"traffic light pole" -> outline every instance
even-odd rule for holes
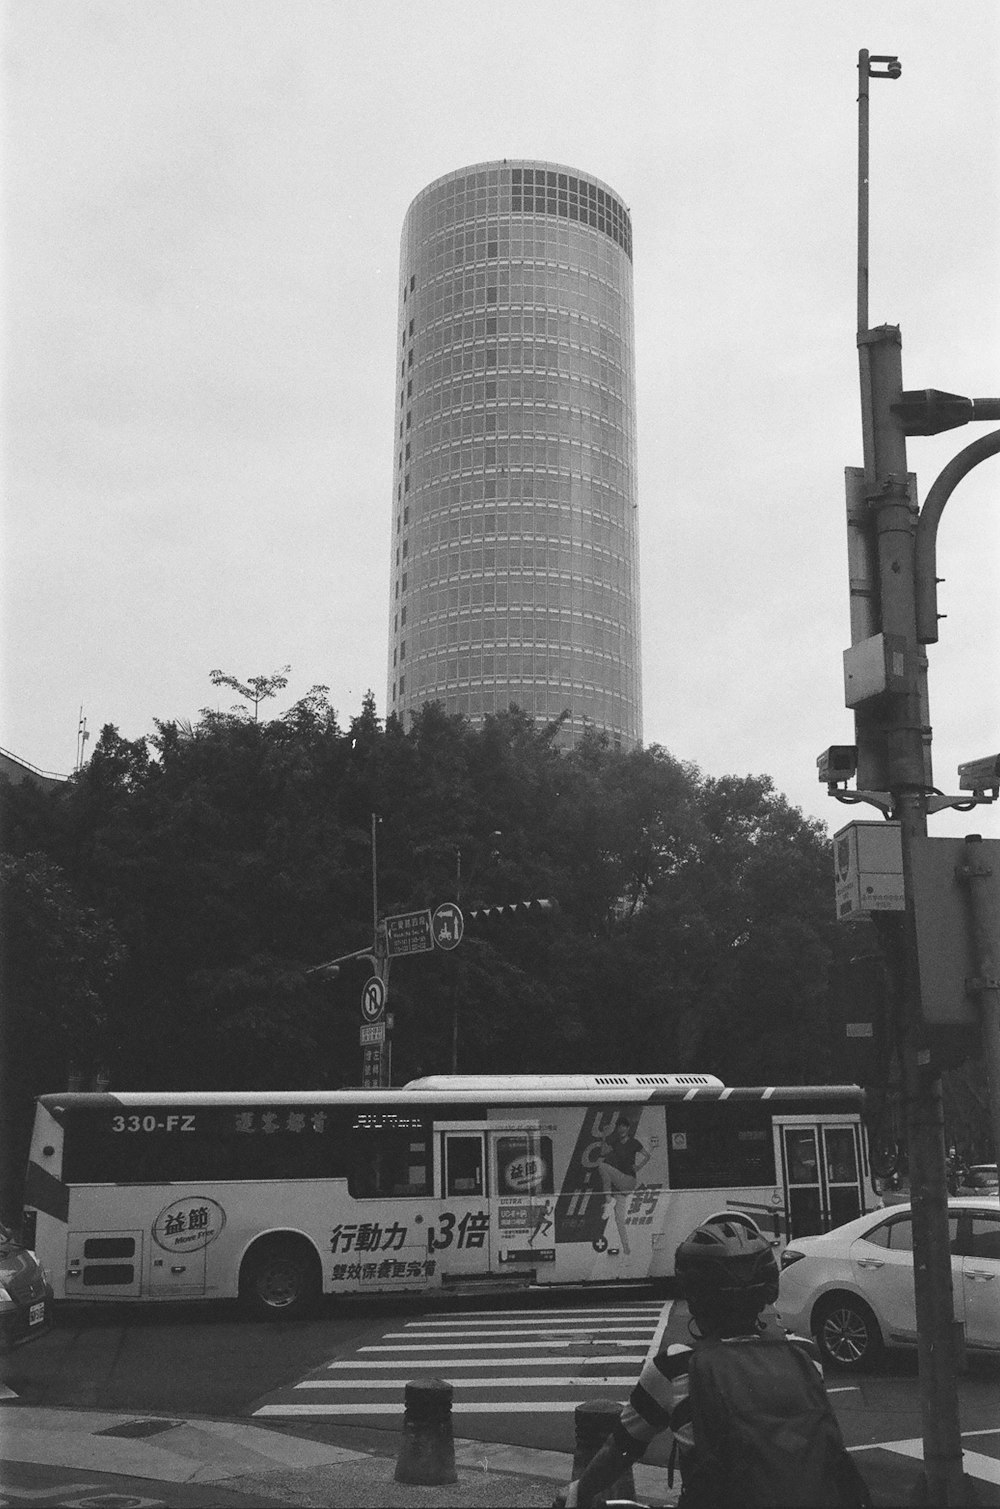
[[[911,1192],[915,1299],[924,1463],[918,1501],[948,1509],[970,1502],[963,1467],[956,1374],[962,1330],[955,1323],[949,1236],[942,1082],[923,1023],[913,880],[913,848],[926,842],[931,780],[926,658],[918,628],[917,583],[918,506],[907,465],[900,333],[897,326],[868,327],[869,78],[899,78],[899,59],[859,54],[857,334],[864,459],[863,495],[850,506],[852,637],[885,666],[878,693],[856,708],[859,785],[887,800],[883,804],[900,828],[905,912],[879,917],[895,987],[896,1024],[903,1074]]]
[[[866,489],[873,527],[881,635],[895,661],[892,689],[885,692],[879,714],[884,743],[887,786],[893,800],[892,817],[900,823],[905,913],[883,921],[893,935],[891,954],[898,999],[913,1223],[914,1277],[926,1502],[946,1509],[966,1503],[956,1376],[957,1353],[948,1220],[942,1078],[923,1039],[912,878],[913,846],[927,837],[928,759],[922,675],[923,656],[916,637],[915,544],[918,511],[909,488],[905,436],[892,408],[902,391],[901,342],[898,327],[885,326],[858,332],[862,386]]]

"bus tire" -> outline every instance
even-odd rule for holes
[[[265,1237],[248,1250],[241,1267],[238,1296],[245,1309],[257,1318],[272,1321],[297,1319],[309,1313],[318,1302],[322,1285],[320,1262],[314,1248],[304,1238],[292,1236]]]
[[[832,1293],[824,1296],[813,1313],[812,1328],[823,1360],[841,1370],[860,1371],[874,1368],[884,1353],[884,1343],[878,1323],[873,1313],[863,1301],[848,1293]]]

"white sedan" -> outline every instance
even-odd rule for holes
[[[824,1359],[840,1367],[859,1369],[873,1365],[887,1345],[916,1343],[911,1206],[907,1204],[874,1211],[821,1235],[793,1239],[782,1253],[779,1294],[776,1307],[784,1327],[800,1334],[815,1336]],[[955,1319],[964,1323],[967,1348],[1000,1350],[1000,1202],[988,1197],[949,1198],[949,1228]]]

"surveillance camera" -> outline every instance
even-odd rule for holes
[[[827,748],[817,759],[818,780],[829,786],[846,783],[855,776],[857,768],[857,746],[834,746]]]
[[[958,766],[959,784],[961,790],[970,790],[977,793],[992,791],[996,794],[1000,789],[1000,753],[963,763]]]

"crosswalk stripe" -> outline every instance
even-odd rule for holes
[[[496,1306],[503,1314],[518,1315],[536,1315],[540,1313],[593,1313],[599,1310],[645,1310],[658,1311],[665,1301],[658,1299],[623,1299],[618,1301],[609,1296],[606,1290],[600,1296],[594,1291],[593,1303],[576,1305],[561,1305],[556,1303],[556,1290],[551,1290],[543,1294],[539,1290],[539,1302],[533,1306],[512,1307]],[[483,1296],[484,1304],[482,1308],[448,1311],[456,1315],[475,1316],[484,1313],[487,1308],[493,1309],[484,1303],[488,1296]]]
[[[481,1402],[455,1401],[452,1405],[452,1413],[473,1414],[550,1413],[569,1413],[575,1410],[579,1401],[550,1400],[543,1403],[539,1401],[511,1401]],[[335,1416],[344,1415],[383,1414],[377,1402],[369,1404],[344,1403],[320,1404],[275,1404],[262,1406],[255,1412],[255,1416],[292,1417],[309,1414]]]
[[[419,1365],[422,1369],[443,1368],[478,1368],[488,1361],[490,1368],[578,1367],[582,1364],[589,1366],[602,1366],[644,1362],[646,1354],[640,1352],[630,1353],[618,1353],[581,1358],[577,1355],[563,1357],[539,1358],[522,1357],[498,1358],[446,1358],[431,1357],[421,1359]],[[380,1359],[355,1359],[334,1361],[326,1364],[327,1369],[385,1369],[396,1368],[400,1365],[396,1360]]]
[[[442,1342],[434,1340],[432,1345],[442,1351],[469,1351],[532,1349],[549,1349],[553,1341],[523,1340],[513,1340],[509,1338],[502,1341],[476,1341]],[[393,1345],[369,1344],[358,1349],[360,1353],[383,1352],[418,1352],[430,1350],[430,1344],[422,1342],[412,1343],[400,1342]],[[603,1345],[609,1345],[609,1338],[600,1338]],[[572,1340],[569,1336],[556,1338],[565,1341]]]
[[[545,1387],[570,1385],[576,1387],[604,1387],[620,1385],[629,1389],[635,1382],[635,1372],[594,1377],[572,1376],[544,1376],[512,1378],[493,1378],[479,1377],[448,1380],[455,1389]],[[391,1379],[345,1379],[341,1380],[313,1379],[300,1382],[294,1386],[297,1390],[318,1389],[353,1389],[364,1390],[401,1388],[411,1380],[402,1376]]]
[[[601,1324],[582,1326],[575,1328],[548,1328],[543,1331],[524,1332],[526,1336],[547,1335],[551,1340],[570,1339],[577,1336],[603,1333],[624,1334],[635,1337],[652,1335],[655,1328],[650,1326]],[[505,1336],[509,1338],[519,1334],[511,1328],[496,1328],[492,1327],[474,1330],[430,1332],[416,1329],[382,1333],[386,1339],[473,1340],[478,1337]]]
[[[963,1469],[966,1475],[994,1483],[1000,1483],[1000,1461],[981,1453],[963,1449]],[[885,1441],[853,1449],[858,1450],[880,1449],[921,1460],[924,1452],[922,1439],[916,1439]]]
[[[569,1323],[575,1323],[577,1318],[588,1319],[612,1319],[623,1318],[653,1320],[661,1314],[662,1306],[657,1305],[643,1308],[561,1310],[542,1315],[535,1311],[491,1312],[461,1312],[450,1316],[446,1319],[423,1319],[414,1323],[432,1327],[446,1327],[454,1324],[473,1325],[492,1320],[517,1319],[521,1324],[546,1326],[565,1320]]]

